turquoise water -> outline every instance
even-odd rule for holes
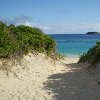
[[[100,41],[100,35],[92,35],[78,34],[52,34],[51,36],[56,40],[57,46],[57,50],[59,53],[63,53],[67,55],[79,56],[80,55],[83,53],[87,52],[89,48],[95,45],[96,41]]]

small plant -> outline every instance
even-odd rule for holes
[[[100,42],[96,42],[96,45],[89,49],[87,53],[84,53],[84,54],[80,56],[79,62],[84,62],[82,63],[86,62],[90,63],[91,68],[92,67],[96,67],[96,64],[99,63],[100,63]]]
[[[57,53],[56,59],[60,60],[58,59],[60,59],[64,60],[66,57],[67,56],[63,53]]]

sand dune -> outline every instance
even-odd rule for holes
[[[78,60],[78,58],[68,58],[64,61],[57,61],[55,62],[50,59],[43,54],[36,55],[30,54],[26,56],[25,56],[21,62],[21,64],[17,62],[16,63],[13,67],[12,67],[10,72],[8,72],[8,77],[6,71],[0,71],[0,100],[100,100],[100,85],[95,81],[93,76],[92,76],[87,73],[85,68],[83,64],[76,64],[76,63]],[[0,64],[2,67],[2,61]]]

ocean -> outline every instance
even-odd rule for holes
[[[53,35],[49,35],[54,38],[57,44],[57,52],[63,54],[65,54],[67,56],[80,56],[82,54],[87,52],[89,48],[90,48],[96,44],[96,41],[100,41],[100,35],[92,35],[78,34],[51,34]]]

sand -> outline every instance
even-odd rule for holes
[[[62,61],[53,61],[49,58],[47,57],[43,54],[34,55],[30,53],[29,55],[25,56],[21,62],[16,62],[8,71],[8,72],[4,70],[0,70],[0,100],[100,100],[100,86],[97,82],[95,76],[96,75],[90,75],[86,70],[86,64],[77,64],[77,62],[79,58],[74,57],[72,58],[67,58],[66,60]],[[3,64],[2,65],[2,61],[0,61],[0,69]],[[9,63],[7,64],[11,66],[11,63],[7,62]]]

